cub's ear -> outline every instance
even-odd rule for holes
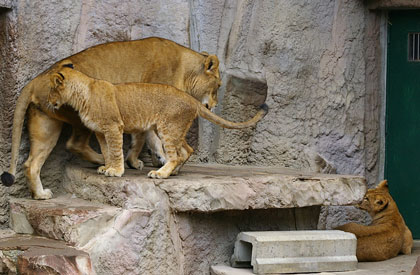
[[[389,202],[388,199],[384,198],[380,199],[375,200],[375,206],[377,207],[378,211],[379,211],[383,210],[387,206]]]
[[[63,83],[64,79],[65,79],[63,74],[59,72],[60,73],[55,73],[52,75],[51,75],[50,79],[52,84],[54,88],[56,88],[62,85],[63,85]]]
[[[208,55],[205,61],[205,69],[206,73],[212,74],[216,74],[218,70],[219,66],[219,61],[217,57],[218,56],[212,55]]]
[[[384,180],[382,181],[378,184],[377,189],[382,189],[389,190],[389,189],[388,185],[387,180]]]

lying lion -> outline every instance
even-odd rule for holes
[[[134,41],[114,42],[94,46],[67,58],[82,72],[92,77],[109,81],[113,83],[139,82],[168,84],[190,94],[209,108],[214,107],[217,103],[217,90],[221,84],[219,70],[219,61],[216,56],[205,53],[199,53],[166,39],[153,37]],[[53,112],[48,108],[47,99],[50,87],[49,75],[61,69],[62,65],[68,62],[63,60],[58,62],[29,82],[22,90],[17,101],[14,115],[13,124],[10,169],[2,174],[1,180],[4,185],[9,186],[13,184],[17,167],[21,137],[25,114],[28,114],[28,128],[30,144],[29,156],[25,163],[25,174],[29,188],[34,199],[48,199],[52,197],[52,192],[48,189],[44,189],[41,182],[40,172],[44,163],[56,144],[60,135],[63,123],[71,124],[73,129],[72,134],[65,146],[68,150],[86,160],[98,164],[104,164],[103,156],[95,152],[89,145],[89,139],[91,132],[82,123],[78,115],[72,108],[65,106]],[[148,143],[154,150],[159,150],[159,144],[155,146],[159,140],[150,132],[132,135],[132,145],[127,157],[127,163],[133,168],[142,168],[142,163],[137,159],[145,140],[145,134],[149,137]]]
[[[235,123],[222,119],[210,111],[193,97],[169,85],[141,83],[134,83],[114,85],[109,82],[91,78],[76,70],[70,65],[51,75],[51,83],[52,87],[48,97],[48,101],[54,109],[58,109],[64,104],[68,104],[78,112],[84,125],[95,132],[105,159],[105,166],[98,167],[98,172],[107,176],[122,176],[124,172],[124,163],[122,145],[123,140],[122,133],[139,133],[151,130],[155,132],[161,141],[165,152],[166,164],[158,170],[149,171],[148,176],[152,178],[167,178],[172,174],[176,174],[185,161],[189,158],[193,150],[185,141],[185,137],[193,121],[198,115],[216,124],[226,128],[239,129],[252,126],[265,116],[268,110],[267,105],[264,104],[256,116],[247,122]]]
[[[357,238],[357,248],[356,255],[359,261],[382,261],[396,256],[400,253],[407,254],[411,254],[413,240],[411,232],[406,225],[399,211],[395,202],[390,195],[386,179],[374,189],[369,189],[366,194],[363,200],[358,206],[359,208],[367,211],[372,217],[372,223],[368,226],[353,223],[349,223],[336,228],[336,229],[354,233]]]

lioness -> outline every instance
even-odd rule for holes
[[[102,79],[115,83],[139,82],[168,84],[188,93],[211,109],[217,104],[217,89],[221,84],[218,66],[219,62],[216,56],[205,53],[201,54],[165,39],[159,38],[147,38],[142,40],[122,42],[113,42],[95,46],[67,58],[78,70],[98,79]],[[65,106],[53,112],[48,108],[47,99],[50,88],[50,81],[49,74],[60,69],[68,61],[60,61],[35,78],[24,87],[17,101],[13,123],[11,158],[11,164],[8,172],[3,173],[1,177],[3,184],[10,186],[13,182],[17,164],[23,123],[25,114],[28,108],[28,125],[30,144],[29,158],[25,163],[25,174],[34,199],[48,199],[52,197],[52,191],[43,188],[40,178],[40,171],[45,161],[56,144],[61,131],[63,122],[71,124],[73,128],[72,134],[66,145],[67,149],[86,160],[99,164],[105,163],[102,155],[96,153],[89,145],[89,137],[91,132],[82,124],[78,115],[72,108]],[[132,146],[127,157],[127,161],[131,167],[140,168],[138,156],[144,141],[144,134],[135,134],[132,139]]]
[[[124,165],[122,145],[123,140],[122,133],[136,133],[152,130],[156,132],[162,142],[167,161],[165,165],[158,170],[149,172],[148,176],[152,178],[167,178],[173,173],[177,173],[180,167],[189,157],[193,150],[185,143],[185,136],[193,121],[198,115],[222,127],[239,129],[255,125],[267,113],[268,109],[266,105],[249,121],[240,123],[234,123],[220,118],[191,96],[172,86],[160,84],[142,83],[133,83],[113,85],[108,81],[93,79],[78,71],[64,66],[59,72],[52,74],[51,79],[52,88],[48,97],[48,101],[54,109],[59,109],[63,104],[67,104],[74,108],[79,114],[83,123],[96,134],[103,154],[105,158],[105,166],[98,167],[98,173],[102,173],[108,176],[122,176],[124,172]]]
[[[411,254],[413,240],[411,232],[406,225],[399,211],[395,202],[390,195],[386,179],[374,189],[369,189],[366,194],[363,200],[358,206],[359,208],[367,211],[372,217],[372,223],[368,226],[353,223],[349,223],[336,228],[336,229],[354,233],[357,238],[357,248],[356,255],[359,261],[382,261],[397,256],[400,252],[404,254]]]

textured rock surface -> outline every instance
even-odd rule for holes
[[[168,197],[171,209],[178,212],[211,212],[227,210],[257,209],[302,207],[317,205],[347,205],[357,203],[364,195],[366,191],[365,178],[354,176],[302,173],[291,169],[277,168],[237,167],[218,165],[186,165],[178,176],[163,180],[150,179],[145,176],[150,168],[143,171],[127,170],[123,178],[112,178],[98,177],[94,168],[86,168],[71,165],[66,168],[66,179],[63,184],[67,192],[75,194],[81,198],[92,199],[105,203],[109,203],[121,207],[134,207],[142,209],[152,209],[158,202],[160,192],[164,192]]]
[[[0,8],[9,8],[9,10],[12,6],[12,0],[0,0]]]
[[[93,236],[101,234],[104,229],[110,226],[114,221],[115,216],[121,213],[121,209],[114,207],[86,201],[65,196],[61,196],[47,201],[35,201],[31,199],[10,199],[10,228],[19,233],[33,234],[33,233],[58,240],[62,240],[73,245],[84,246]]]
[[[75,274],[86,275],[91,275],[96,274],[93,268],[88,254],[87,253],[69,246],[62,242],[41,237],[26,235],[12,236],[0,239],[0,271],[3,274],[38,274],[42,275],[55,274],[71,275]]]

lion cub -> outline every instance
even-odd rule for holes
[[[208,110],[196,99],[172,86],[146,83],[133,83],[114,85],[109,82],[91,78],[76,70],[66,67],[51,75],[51,88],[48,98],[49,104],[55,109],[59,109],[61,105],[68,104],[76,110],[85,126],[95,132],[105,159],[105,166],[98,167],[98,172],[110,176],[122,176],[124,172],[124,165],[122,145],[123,141],[122,132],[133,134],[149,131],[154,131],[161,140],[167,163],[157,171],[149,171],[148,176],[152,178],[167,178],[172,174],[176,174],[185,161],[189,158],[193,150],[185,141],[185,136],[193,121],[198,115],[222,127],[237,129],[253,126],[266,115],[268,108],[264,103],[261,110],[251,120],[240,123],[236,123],[224,120]]]
[[[357,238],[357,257],[359,261],[382,261],[397,256],[400,252],[404,254],[411,254],[413,240],[411,232],[406,225],[399,211],[395,202],[390,195],[386,179],[374,189],[369,189],[366,194],[363,200],[358,206],[358,208],[365,210],[372,216],[372,223],[368,226],[353,223],[349,223],[336,228],[336,229],[354,233]]]

